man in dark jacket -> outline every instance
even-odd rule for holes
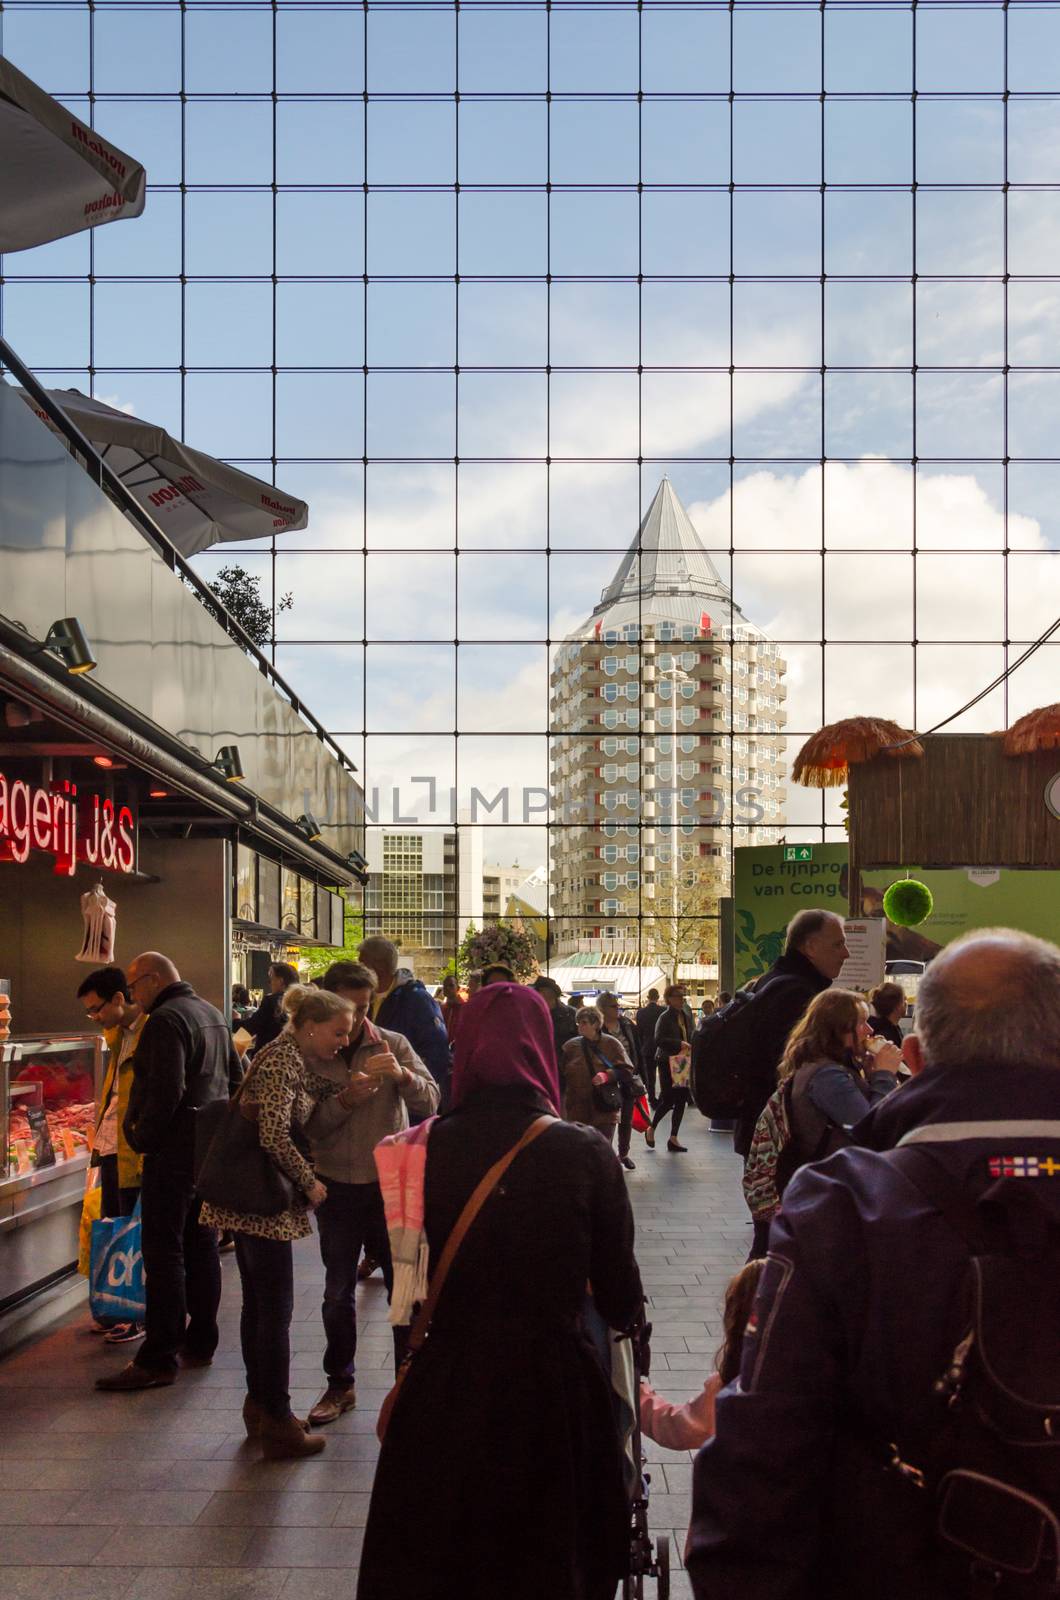
[[[186,1365],[209,1365],[218,1341],[217,1312],[222,1287],[216,1232],[198,1224],[199,1207],[193,1184],[195,1112],[206,1104],[229,1097],[242,1072],[224,1014],[197,995],[166,956],[151,952],[137,956],[128,969],[129,995],[147,1014],[134,1061],[134,1078],[123,1128],[130,1146],[144,1156],[142,1184],[142,1249],[147,1300],[145,1340],[134,1362],[115,1375],[97,1380],[97,1389],[126,1392],[173,1384],[180,1359]]]
[[[603,1019],[602,1034],[617,1038],[624,1048],[636,1075],[643,1078],[643,1065],[638,1035],[632,1021],[621,1012],[618,995],[601,992],[596,1003]],[[635,1165],[630,1156],[630,1151],[634,1097],[632,1089],[623,1084],[623,1100],[619,1124],[618,1151],[620,1162],[628,1170],[635,1170]]]
[[[551,1016],[557,1061],[561,1058],[564,1045],[571,1039],[579,1037],[574,1007],[563,1002],[560,988],[553,978],[542,974],[534,982],[533,986],[542,997],[549,1009]]]
[[[648,991],[647,1003],[636,1011],[635,1024],[640,1044],[644,1075],[650,1103],[654,1107],[656,1102],[655,1031],[659,1018],[666,1009],[659,1002],[659,991],[653,988]]]
[[[842,919],[833,912],[809,909],[799,912],[787,926],[785,952],[755,984],[754,997],[746,1012],[746,1023],[737,1023],[746,1042],[742,1076],[745,1090],[744,1106],[736,1125],[733,1148],[746,1159],[759,1115],[777,1086],[777,1069],[790,1033],[816,995],[833,984],[849,954]]]
[[[957,941],[937,956],[919,984],[913,1081],[871,1111],[854,1132],[866,1148],[850,1147],[794,1176],[773,1225],[768,1260],[746,1336],[740,1378],[717,1398],[715,1435],[696,1458],[687,1563],[695,1595],[707,1600],[832,1600],[857,1595],[950,1600],[957,1591],[931,1578],[935,1496],[905,1497],[883,1465],[893,1444],[907,1465],[923,1467],[946,1404],[932,1393],[964,1333],[963,1292],[975,1235],[953,1226],[939,1207],[963,1213],[989,1188],[999,1209],[1004,1188],[1032,1212],[1035,1201],[1060,1222],[1060,1134],[1060,948],[1022,934],[996,929]]]
[[[440,1088],[443,1108],[447,1104],[451,1057],[449,1041],[441,1008],[421,982],[405,969],[399,971],[400,956],[397,947],[386,938],[372,937],[361,943],[357,958],[375,974],[379,986],[372,1007],[372,1020],[381,1028],[402,1034],[425,1065]]]

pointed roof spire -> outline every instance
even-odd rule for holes
[[[713,565],[696,530],[668,479],[664,476],[638,531],[614,577],[603,593],[594,615],[622,601],[639,600],[642,604],[663,595],[690,597],[730,602],[730,592]]]

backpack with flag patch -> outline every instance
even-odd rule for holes
[[[995,1182],[976,1199],[971,1198],[924,1146],[913,1144],[890,1153],[888,1159],[926,1195],[970,1248],[963,1290],[955,1305],[954,1352],[922,1403],[938,1410],[920,1450],[881,1440],[865,1428],[853,1430],[837,1453],[837,1495],[846,1510],[829,1542],[834,1568],[871,1600],[1060,1600],[1060,1214],[1060,1195],[1035,1177],[1025,1156],[990,1163]]]
[[[914,1145],[896,1152],[893,1159],[972,1246],[965,1286],[963,1319],[951,1362],[934,1387],[946,1410],[923,1473],[925,1488],[933,1495],[934,1539],[939,1574],[947,1594],[968,1599],[987,1593],[996,1600],[1056,1600],[1060,1595],[1060,1208],[1025,1156],[990,1164],[997,1180],[972,1204],[925,1150]]]

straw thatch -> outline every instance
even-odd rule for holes
[[[1040,751],[1060,749],[1060,702],[1033,711],[1022,717],[1001,735],[1005,754],[1011,756],[1025,756]]]
[[[913,734],[890,721],[867,717],[854,717],[826,726],[806,741],[795,760],[792,772],[792,780],[804,786],[824,788],[846,786],[850,767],[869,761],[882,752],[895,757],[921,757],[924,753],[923,746]]]

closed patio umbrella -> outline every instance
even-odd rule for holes
[[[111,407],[74,389],[48,391],[50,396],[95,447],[182,555],[187,558],[218,543],[248,540],[306,528],[309,508],[300,500],[244,472],[172,438],[166,430]],[[27,402],[46,423],[50,419],[23,390]]]
[[[32,248],[103,223],[140,215],[145,205],[146,176],[142,166],[89,127],[27,77],[6,58],[0,60],[0,253]]]

